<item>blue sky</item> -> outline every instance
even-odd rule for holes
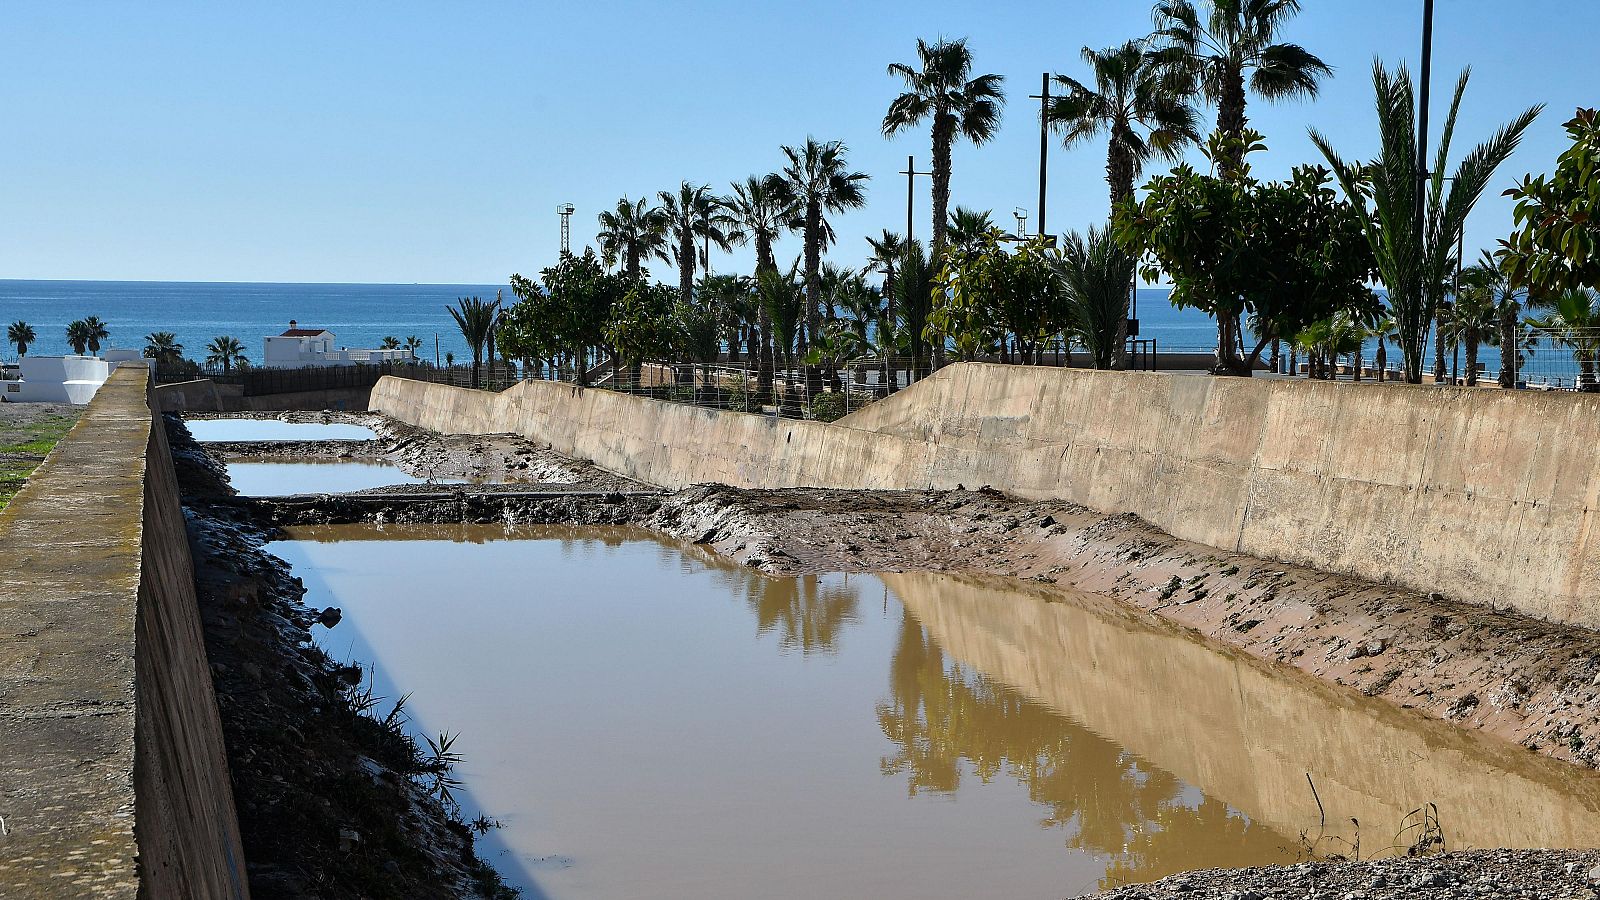
[[[0,17],[0,278],[38,278],[493,283],[549,265],[556,253],[559,201],[575,203],[574,244],[592,240],[596,214],[620,197],[673,188],[684,178],[717,186],[777,167],[780,145],[815,137],[846,141],[855,167],[872,175],[868,207],[838,219],[840,263],[859,264],[866,234],[904,227],[906,155],[930,156],[925,132],[884,141],[878,123],[898,84],[883,72],[887,62],[911,60],[916,37],[969,36],[980,70],[1005,74],[1013,98],[996,141],[955,151],[953,199],[1010,224],[1013,206],[1036,211],[1037,107],[1026,99],[1046,69],[1082,76],[1079,47],[1110,45],[1149,31],[1148,1],[873,2],[339,3],[5,2]],[[1561,124],[1577,105],[1596,105],[1592,42],[1600,29],[1600,4],[1543,0],[1444,0],[1436,26],[1435,93],[1447,92],[1462,64],[1475,69],[1457,136],[1460,150],[1528,104],[1550,105],[1469,225],[1468,246],[1489,247],[1509,226],[1509,205],[1497,194],[1521,173],[1548,167],[1562,144]],[[1421,0],[1310,0],[1288,33],[1338,69],[1317,102],[1251,106],[1251,120],[1272,149],[1255,167],[1269,177],[1318,158],[1304,134],[1314,124],[1350,156],[1366,157],[1376,146],[1369,71],[1373,57],[1416,64]],[[1105,217],[1104,143],[1051,152],[1050,230],[1082,227]],[[748,250],[713,259],[719,271],[751,266]],[[919,181],[918,232],[927,236],[927,185]],[[799,241],[780,243],[780,258],[798,253]]]

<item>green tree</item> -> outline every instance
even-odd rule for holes
[[[736,290],[738,279],[733,276],[720,276],[728,281],[715,281],[710,277],[703,279],[689,300],[679,299],[672,310],[675,354],[705,367],[719,363],[724,332],[732,314],[725,298]]]
[[[34,330],[27,322],[19,320],[8,326],[7,333],[7,341],[17,348],[19,359],[26,356],[29,346],[36,341],[36,334]]]
[[[1217,162],[1225,170],[1243,163],[1242,141],[1248,124],[1246,115],[1247,87],[1268,101],[1316,97],[1319,79],[1332,75],[1332,68],[1298,44],[1277,42],[1283,28],[1300,10],[1299,0],[1209,0],[1204,18],[1191,0],[1159,2],[1155,7],[1157,58],[1196,78],[1206,97],[1218,106],[1217,130],[1237,143],[1228,145],[1237,151]]]
[[[1246,153],[1263,148],[1256,133],[1248,131],[1239,166],[1205,176],[1185,164],[1151,181],[1141,202],[1120,207],[1115,218],[1116,237],[1128,251],[1144,255],[1147,281],[1164,271],[1173,282],[1171,299],[1175,306],[1199,308],[1221,322],[1214,374],[1249,376],[1262,351],[1273,339],[1298,333],[1310,325],[1344,312],[1357,322],[1370,322],[1382,308],[1366,283],[1374,268],[1359,209],[1331,189],[1328,170],[1309,166],[1295,167],[1289,181],[1261,183],[1251,176]],[[1235,152],[1230,140],[1218,134],[1206,147],[1212,161]],[[1258,327],[1254,349],[1246,347],[1237,324],[1244,315],[1251,317]]]
[[[1125,327],[1128,287],[1135,275],[1136,261],[1112,237],[1109,230],[1091,227],[1085,236],[1075,232],[1064,236],[1060,263],[1069,313],[1063,317],[1068,333],[1086,348],[1094,369],[1110,369],[1115,367]]]
[[[394,336],[386,336],[380,340],[379,349],[391,350],[400,348],[401,344],[399,338]]]
[[[608,267],[620,262],[626,275],[633,280],[642,277],[642,264],[651,258],[668,261],[667,249],[669,222],[664,210],[650,208],[647,200],[643,198],[633,202],[625,196],[618,201],[614,210],[601,212],[598,218],[601,228],[596,238]]]
[[[892,357],[894,350],[893,332],[897,316],[895,301],[896,292],[895,275],[899,259],[905,251],[906,240],[898,233],[883,229],[880,238],[866,237],[872,252],[869,261],[869,269],[881,271],[884,276],[881,291],[883,305],[877,330],[879,335],[876,343],[883,359],[882,376],[886,391],[893,394],[897,387],[897,376],[893,368]]]
[[[1447,164],[1457,113],[1470,73],[1464,69],[1457,83],[1425,192],[1417,174],[1418,153],[1412,80],[1403,64],[1393,76],[1379,61],[1373,71],[1381,144],[1379,156],[1365,166],[1344,161],[1323,134],[1312,128],[1311,139],[1327,159],[1346,194],[1355,205],[1396,321],[1407,382],[1420,383],[1429,327],[1448,287],[1456,261],[1455,251],[1465,220],[1500,164],[1515,150],[1525,129],[1533,122],[1543,106],[1527,109],[1461,159],[1445,190]],[[1425,204],[1425,227],[1418,235],[1414,213],[1419,203]]]
[[[608,273],[593,251],[587,250],[581,255],[568,255],[541,272],[542,286],[523,276],[512,275],[511,287],[522,309],[516,314],[512,352],[519,357],[567,358],[578,384],[589,385],[589,351],[603,345],[613,305],[620,301],[631,282],[626,275]]]
[[[659,196],[669,232],[676,240],[672,250],[679,272],[679,299],[686,302],[691,299],[694,285],[698,242],[703,240],[725,251],[732,249],[730,234],[737,228],[738,222],[725,208],[720,198],[711,193],[709,187],[684,181],[676,193],[663,191]],[[709,259],[702,261],[709,269]]]
[[[1564,125],[1572,145],[1562,152],[1551,175],[1526,176],[1508,193],[1514,200],[1515,230],[1496,253],[1508,277],[1507,291],[1526,287],[1531,297],[1556,296],[1571,290],[1600,290],[1600,112],[1582,108]],[[1513,331],[1502,322],[1502,344]]]
[[[1461,288],[1452,303],[1444,329],[1449,347],[1464,347],[1466,369],[1465,382],[1470,388],[1478,384],[1477,369],[1479,347],[1485,337],[1496,334],[1498,329],[1499,311],[1493,289],[1485,284],[1469,281],[1464,271]]]
[[[788,276],[777,272],[765,272],[757,280],[757,287],[761,302],[772,325],[774,351],[792,381],[794,361],[799,325],[804,312],[805,302],[803,288],[795,281],[796,269],[792,266]]]
[[[500,305],[499,300],[487,301],[475,296],[459,298],[456,305],[446,307],[472,352],[471,387],[477,388],[481,387],[481,369],[485,349],[495,324]]]
[[[796,230],[804,227],[803,211],[793,196],[785,189],[779,176],[770,175],[763,177],[752,176],[732,185],[732,192],[727,201],[728,212],[736,222],[738,236],[753,243],[756,254],[755,278],[751,284],[752,293],[761,275],[778,272],[773,250],[774,243],[784,231]],[[774,366],[770,323],[765,305],[757,300],[754,304],[756,315],[753,323],[756,342],[755,362],[758,372],[758,394],[763,397],[770,396]]]
[[[415,354],[422,348],[423,342],[420,336],[414,334],[405,338],[402,345],[403,349],[410,350]]]
[[[992,211],[979,211],[958,205],[951,212],[946,234],[947,245],[955,250],[963,252],[970,251],[982,245],[988,236],[997,229],[992,219]]]
[[[88,352],[92,355],[98,355],[103,341],[108,340],[109,336],[108,328],[102,320],[95,316],[89,316],[82,320]]]
[[[825,215],[860,208],[865,205],[865,183],[870,177],[865,173],[848,171],[847,148],[839,141],[819,142],[809,136],[804,145],[781,147],[787,161],[780,175],[779,190],[800,210],[803,239],[807,330],[814,335],[820,326],[820,260],[823,249],[834,241],[835,234]]]
[[[1489,253],[1484,252],[1478,262],[1461,271],[1462,292],[1472,291],[1484,294],[1495,311],[1495,338],[1500,348],[1501,364],[1497,379],[1500,386],[1508,389],[1514,387],[1516,380],[1516,363],[1519,353],[1518,341],[1521,312],[1523,307],[1522,296],[1513,286],[1511,277]]]
[[[906,244],[899,263],[899,277],[896,283],[895,305],[900,310],[912,362],[912,379],[919,379],[929,372],[930,356],[927,341],[928,328],[932,307],[936,279],[926,251],[920,242],[911,239]]]
[[[932,163],[932,255],[937,258],[945,245],[954,142],[963,138],[978,146],[990,141],[998,130],[1005,99],[1002,75],[988,74],[972,77],[972,55],[965,38],[950,40],[941,39],[931,45],[918,39],[915,64],[891,63],[887,72],[902,79],[907,90],[892,101],[880,126],[885,137],[892,137],[931,119]]]
[[[184,349],[183,344],[178,341],[175,333],[168,331],[159,331],[147,334],[143,357],[156,360],[160,364],[169,365],[181,360]],[[78,344],[73,341],[72,325],[68,325],[69,343],[73,343],[75,351],[82,354]],[[87,328],[80,335],[80,339],[87,345]]]
[[[237,364],[248,362],[242,342],[230,336],[217,336],[207,346],[208,355],[205,360],[206,365],[220,365],[225,373],[231,372],[232,368]]]
[[[672,311],[677,298],[672,288],[654,282],[636,281],[628,286],[618,303],[613,306],[605,335],[629,373],[629,385],[639,384],[644,359],[668,355],[677,343],[673,327]]]

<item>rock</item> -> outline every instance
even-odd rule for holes
[[[337,607],[326,607],[317,616],[316,621],[324,626],[330,629],[338,624],[342,619],[342,610]]]
[[[1600,884],[1600,865],[1598,865],[1587,872],[1587,878],[1590,884]]]
[[[1363,648],[1366,656],[1374,656],[1382,654],[1387,649],[1387,642],[1383,640],[1373,640],[1365,644]]]
[[[1056,520],[1051,515],[1047,515],[1038,521],[1038,528],[1047,528],[1057,523]]]

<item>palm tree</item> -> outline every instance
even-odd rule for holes
[[[928,357],[926,345],[928,319],[931,312],[935,275],[922,244],[914,239],[906,243],[899,265],[899,277],[896,284],[896,303],[900,310],[907,334],[912,358],[912,380],[920,379],[928,372]]]
[[[1316,97],[1319,79],[1333,74],[1330,66],[1298,44],[1276,42],[1281,29],[1301,10],[1299,0],[1210,0],[1204,20],[1192,0],[1166,0],[1155,5],[1157,32],[1153,37],[1163,45],[1156,55],[1196,78],[1207,99],[1218,106],[1217,129],[1229,140],[1228,151],[1219,164],[1226,172],[1237,168],[1242,160],[1242,141],[1247,123],[1246,113],[1247,87],[1245,77],[1249,75],[1248,88],[1268,101]]]
[[[97,355],[101,347],[101,342],[109,339],[109,332],[104,322],[95,316],[89,316],[82,320],[87,348],[91,355]]]
[[[630,201],[626,196],[618,201],[614,211],[602,211],[598,217],[601,229],[597,237],[605,262],[609,266],[622,262],[625,273],[632,279],[640,278],[642,262],[652,258],[667,261],[667,239],[668,219],[662,210],[649,208],[647,200]]]
[[[1124,328],[1127,287],[1134,275],[1135,261],[1110,235],[1109,230],[1090,227],[1086,237],[1074,232],[1066,235],[1062,246],[1061,269],[1069,312],[1067,318],[1069,335],[1081,342],[1089,353],[1093,369],[1109,369],[1115,366],[1119,349],[1119,336]]]
[[[728,213],[736,223],[736,240],[751,240],[756,253],[756,282],[764,274],[778,272],[773,251],[773,244],[783,232],[803,227],[803,217],[799,203],[785,190],[780,176],[772,174],[764,177],[751,176],[732,184],[732,193],[726,202]],[[774,364],[771,345],[771,323],[765,303],[756,302],[756,365],[758,372],[758,394],[765,398],[770,392]]]
[[[380,343],[380,349],[390,350],[399,349],[401,345],[399,338],[392,336],[385,336]]]
[[[1465,348],[1466,386],[1477,386],[1477,366],[1479,346],[1485,336],[1495,334],[1498,329],[1499,313],[1492,290],[1478,284],[1467,284],[1464,272],[1463,285],[1450,309],[1449,319],[1440,328],[1450,346],[1461,346]]]
[[[1462,271],[1461,276],[1462,291],[1485,291],[1496,314],[1496,339],[1500,350],[1501,364],[1497,380],[1501,388],[1513,388],[1516,381],[1516,363],[1518,356],[1518,321],[1524,304],[1521,296],[1513,289],[1510,278],[1488,252],[1483,252],[1478,262]]]
[[[415,354],[423,345],[422,339],[416,335],[410,335],[403,342],[403,348],[411,351]]]
[[[1457,114],[1471,70],[1463,70],[1457,83],[1425,192],[1419,196],[1418,155],[1412,80],[1404,64],[1393,75],[1376,61],[1373,72],[1381,142],[1379,157],[1364,166],[1347,162],[1334,151],[1326,136],[1311,128],[1311,139],[1330,164],[1345,193],[1360,216],[1394,315],[1408,383],[1420,383],[1429,327],[1457,262],[1455,251],[1465,220],[1500,164],[1516,149],[1522,135],[1543,107],[1528,108],[1461,159],[1452,178],[1444,176]],[[1415,209],[1425,203],[1425,226],[1420,236],[1416,230]]]
[[[711,193],[708,186],[683,181],[676,193],[661,191],[658,196],[662,204],[661,211],[676,242],[673,251],[679,270],[680,301],[687,303],[692,299],[694,282],[698,239],[703,239],[726,251],[732,248],[730,233],[736,229],[737,221],[725,210],[721,200]]]
[[[147,344],[143,351],[143,356],[155,360],[159,363],[171,364],[182,358],[184,347],[177,339],[175,333],[168,331],[152,332],[146,336]],[[69,343],[71,340],[71,326],[69,326]],[[87,334],[83,338],[87,343]]]
[[[1597,365],[1600,361],[1600,296],[1591,290],[1577,289],[1563,292],[1549,301],[1550,313],[1543,317],[1529,319],[1529,325],[1548,334],[1556,345],[1571,349],[1581,371],[1576,384],[1578,391],[1591,392],[1600,391],[1600,381],[1597,377]]]
[[[88,342],[88,330],[83,320],[75,320],[67,325],[65,330],[66,340],[76,355],[85,356]]]
[[[232,336],[217,336],[207,346],[208,355],[205,360],[206,365],[220,365],[225,373],[230,372],[234,364],[247,362],[243,344]]]
[[[950,214],[946,239],[949,245],[958,250],[969,250],[996,229],[991,211],[986,210],[981,212],[958,205]]]
[[[906,241],[897,233],[884,229],[880,238],[866,237],[872,252],[869,262],[869,268],[881,269],[884,274],[884,280],[881,292],[884,303],[878,326],[879,334],[876,342],[883,355],[882,376],[887,394],[897,390],[897,375],[892,365],[893,345],[892,334],[896,320],[895,296],[896,292],[895,273],[900,256],[904,253]]]
[[[804,306],[804,300],[802,290],[795,280],[796,267],[792,266],[787,276],[775,271],[763,273],[758,280],[758,290],[761,303],[766,309],[773,328],[773,343],[779,359],[792,380],[797,333]]]
[[[847,165],[847,147],[840,141],[820,142],[809,136],[801,147],[783,146],[782,150],[787,160],[778,183],[783,196],[789,198],[802,211],[801,226],[804,243],[804,261],[807,332],[815,335],[820,325],[819,282],[820,259],[823,248],[834,241],[834,232],[824,215],[859,208],[865,205],[864,182],[870,178],[866,173],[849,171]]]
[[[921,39],[917,41],[917,65],[894,63],[888,67],[888,74],[902,78],[907,90],[892,101],[882,123],[882,133],[888,138],[932,118],[932,254],[937,257],[945,244],[951,172],[951,153],[954,142],[962,137],[979,146],[989,141],[997,131],[1004,103],[1003,76],[991,74],[970,78],[973,60],[965,38],[949,41],[942,38],[931,46]]]
[[[471,379],[472,387],[477,388],[481,385],[481,368],[484,351],[495,323],[500,301],[485,301],[476,296],[458,298],[456,307],[445,307],[454,319],[472,351],[473,356]]]
[[[1147,53],[1138,41],[1129,41],[1121,46],[1098,51],[1084,46],[1080,55],[1092,72],[1094,88],[1067,76],[1056,75],[1054,80],[1068,92],[1051,100],[1045,118],[1061,133],[1064,145],[1069,147],[1105,132],[1109,135],[1106,168],[1112,210],[1133,193],[1133,184],[1151,158],[1178,160],[1186,145],[1198,141],[1198,114],[1190,100],[1192,82]]]
[[[8,327],[6,340],[17,348],[19,359],[26,356],[29,345],[36,341],[36,334],[34,330],[27,322],[19,320]]]

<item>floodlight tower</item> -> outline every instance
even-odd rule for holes
[[[1026,233],[1026,226],[1028,215],[1028,210],[1019,207],[1013,209],[1013,215],[1016,221],[1016,236],[1019,240],[1024,237]]]
[[[570,218],[575,211],[575,206],[569,202],[557,205],[557,211],[560,218],[560,253],[562,257],[570,256]]]

